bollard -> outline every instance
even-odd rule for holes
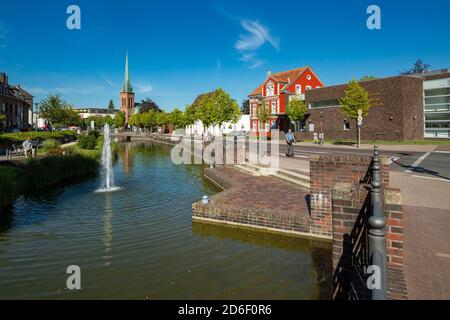
[[[206,195],[205,194],[202,198],[202,204],[209,204],[210,201],[209,200],[208,196]]]
[[[369,245],[369,258],[370,264],[379,267],[380,273],[380,288],[372,289],[372,300],[387,300],[386,285],[386,241],[385,237],[386,231],[385,232],[386,220],[382,209],[381,190],[381,167],[378,149],[378,147],[374,145],[374,153],[372,165],[372,180],[371,184],[372,188],[370,193],[371,197],[371,215],[368,221],[369,227],[368,235]]]

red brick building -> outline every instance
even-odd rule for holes
[[[120,93],[120,111],[125,113],[126,117],[125,117],[127,124],[134,113],[135,105],[135,94],[132,87],[129,75],[128,60],[128,54],[126,55],[125,72],[125,77],[122,89]]]
[[[305,67],[277,73],[273,74],[269,71],[265,80],[249,95],[251,130],[254,134],[266,133],[275,128],[281,131],[287,131],[290,125],[290,121],[286,114],[286,108],[290,100],[294,97],[304,100],[305,92],[312,89],[325,87],[325,85],[313,71],[309,66]],[[264,104],[269,110],[270,115],[269,120],[265,125],[258,120],[258,114],[259,110]]]

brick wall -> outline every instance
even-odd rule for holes
[[[424,111],[423,100],[423,81],[420,77],[404,76],[386,78],[361,82],[362,86],[368,91],[371,98],[376,99],[378,105],[371,108],[367,117],[364,118],[361,133],[362,139],[370,141],[379,140],[419,140],[424,138],[424,124],[423,115]],[[309,121],[315,125],[315,131],[319,132],[319,126],[323,118],[325,139],[333,139],[352,140],[356,139],[356,124],[354,120],[350,120],[350,130],[344,130],[344,121],[345,117],[340,107],[328,107],[324,108],[309,109],[306,121],[306,131]],[[338,100],[344,96],[347,84],[327,87],[306,91],[306,104],[322,101]],[[313,139],[313,132],[300,132],[299,139]]]
[[[370,177],[370,168],[373,157],[367,156],[339,155],[334,156],[324,155],[319,156],[313,155],[310,161],[310,174],[311,186],[310,190],[311,224],[311,232],[322,235],[332,236],[332,210],[331,193],[334,186],[339,183],[352,183],[368,182]],[[381,156],[382,166],[381,170],[382,174],[382,181],[383,185],[389,185],[389,172],[388,159]]]

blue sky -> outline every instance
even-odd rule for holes
[[[450,68],[450,23],[448,16],[450,0],[405,0],[281,1],[206,1],[196,0],[184,1],[140,0],[112,1],[72,0],[10,1],[0,0],[0,70],[9,74],[11,84],[20,84],[34,95],[38,101],[49,93],[59,93],[70,103],[76,106],[94,106],[105,107],[111,98],[118,107],[118,94],[123,78],[125,53],[129,51],[131,79],[135,89],[137,101],[149,96],[168,111],[192,102],[197,94],[221,87],[228,91],[239,102],[263,80],[268,69],[274,72],[310,65],[327,85],[339,84],[364,75],[391,76],[409,67],[420,57],[434,69]],[[81,7],[81,30],[68,30],[66,26],[66,9],[71,3]],[[366,26],[366,9],[372,3],[381,7],[381,30],[368,30]]]

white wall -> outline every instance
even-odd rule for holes
[[[186,134],[191,135],[201,135],[202,133],[214,135],[215,136],[223,134],[227,134],[236,131],[241,131],[250,132],[250,115],[242,115],[239,120],[236,124],[230,122],[224,123],[221,127],[217,126],[211,126],[204,130],[203,123],[199,120],[193,125],[186,127]]]

